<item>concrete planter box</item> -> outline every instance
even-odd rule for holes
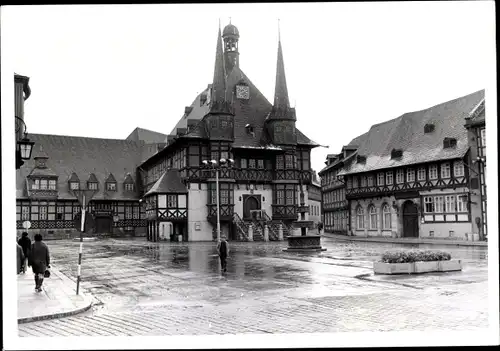
[[[458,271],[462,270],[462,265],[460,260],[452,260],[448,261],[432,261],[408,263],[392,263],[374,262],[373,269],[375,274],[409,274],[416,273],[439,272]]]

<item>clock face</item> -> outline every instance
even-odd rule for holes
[[[245,85],[237,85],[236,88],[236,94],[238,99],[249,99],[249,87]]]

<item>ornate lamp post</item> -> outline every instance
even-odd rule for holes
[[[234,159],[227,159],[221,158],[219,162],[215,160],[202,160],[203,164],[208,168],[215,170],[216,180],[216,203],[217,225],[217,240],[220,241],[220,215],[219,192],[219,170],[224,167],[231,167],[234,163]]]

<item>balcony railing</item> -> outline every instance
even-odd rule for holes
[[[282,170],[260,169],[224,168],[219,168],[219,179],[233,179],[237,181],[247,181],[270,182],[274,180],[300,180],[305,183],[310,183],[311,179],[311,171],[293,170]],[[189,180],[190,181],[212,179],[216,177],[215,170],[202,167],[187,167],[180,170],[181,177]]]

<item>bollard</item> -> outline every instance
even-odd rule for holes
[[[265,242],[269,241],[269,230],[267,225],[265,225],[264,228],[264,241],[267,241]]]
[[[248,227],[248,241],[253,241],[253,226],[251,223]]]
[[[283,229],[282,224],[279,224],[278,233],[278,240],[282,241],[284,240],[283,235]]]

